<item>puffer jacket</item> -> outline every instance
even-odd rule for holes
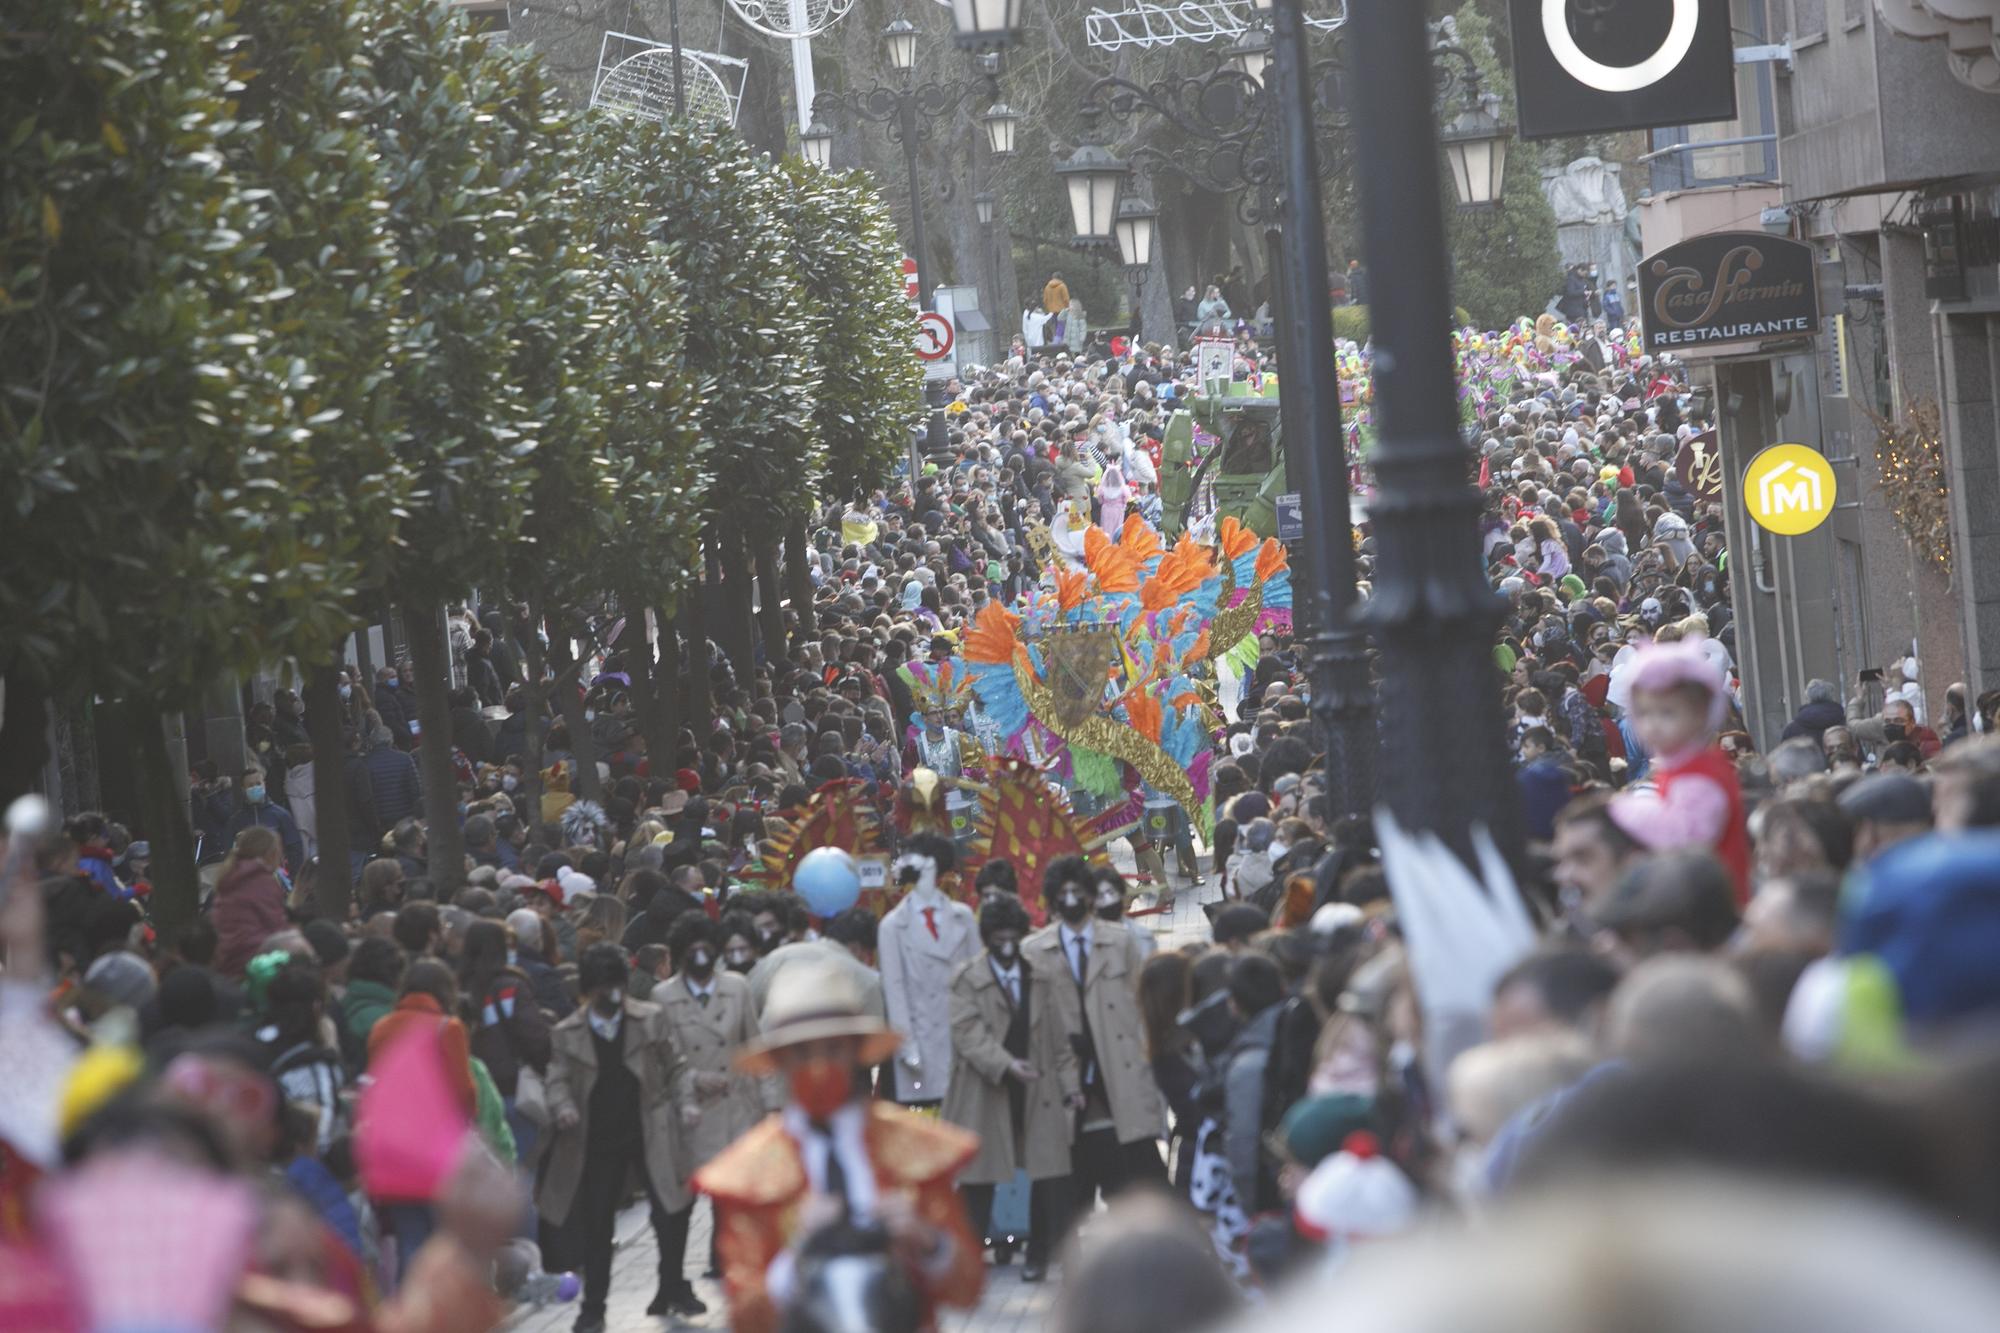
[[[219,939],[213,965],[215,972],[234,981],[242,979],[247,965],[271,936],[285,929],[289,923],[285,913],[285,888],[275,873],[261,862],[244,860],[235,864],[216,886],[210,914]]]

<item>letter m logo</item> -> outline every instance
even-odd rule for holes
[[[1799,468],[1794,464],[1785,462],[1767,472],[1758,484],[1760,506],[1765,514],[1774,517],[1789,512],[1814,513],[1823,508],[1821,479],[1817,473]],[[1785,481],[1789,473],[1792,480]]]

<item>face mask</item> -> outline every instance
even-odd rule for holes
[[[1011,967],[1019,956],[1019,948],[1018,943],[1011,941],[1004,941],[992,947],[994,956],[1003,966]]]
[[[1062,890],[1057,898],[1057,911],[1063,920],[1073,925],[1083,922],[1092,913],[1092,901],[1089,895],[1079,887]]]
[[[767,951],[778,946],[783,941],[783,932],[779,929],[759,930],[759,937]]]
[[[381,683],[383,687],[392,689],[397,687],[399,682],[397,676],[393,674],[383,679]]]
[[[512,774],[506,774],[502,776],[501,785],[504,791],[511,792],[515,790],[518,784],[518,780],[516,776]]]
[[[813,1060],[792,1070],[789,1080],[792,1099],[811,1120],[824,1121],[848,1101],[852,1093],[852,1071],[844,1064],[829,1060]]]
[[[349,700],[352,694],[352,685],[342,683],[338,688],[338,694],[340,699],[344,701]]]
[[[705,949],[695,949],[688,955],[687,970],[691,976],[704,981],[714,973],[715,959],[712,953]]]
[[[623,997],[622,990],[615,988],[599,995],[593,1002],[593,1006],[600,1015],[609,1016],[618,1012],[622,1006]]]
[[[740,973],[748,973],[756,961],[756,951],[748,945],[730,947],[725,956],[726,964],[730,970]]]
[[[258,784],[245,787],[244,792],[245,799],[252,804],[261,804],[265,800],[266,792],[265,786]]]
[[[590,709],[586,709],[584,715],[586,722],[594,721],[596,714],[595,710]]]

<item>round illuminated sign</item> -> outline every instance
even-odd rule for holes
[[[1648,58],[1628,66],[1607,65],[1591,58],[1583,51],[1569,31],[1567,19],[1569,0],[1543,0],[1542,15],[1545,39],[1557,63],[1579,83],[1606,93],[1627,93],[1649,87],[1672,73],[1690,52],[1700,20],[1700,0],[1672,0],[1673,12],[1670,28],[1660,47]]]
[[[1745,504],[1752,519],[1767,530],[1780,535],[1802,535],[1820,526],[1834,510],[1836,498],[1836,477],[1823,455],[1803,444],[1789,443],[1770,446],[1757,454],[1745,470],[1743,488]]]

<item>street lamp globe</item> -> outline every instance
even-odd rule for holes
[[[1020,116],[1005,101],[995,101],[981,117],[992,156],[1005,159],[1014,153]]]
[[[959,47],[979,51],[998,51],[1013,45],[1019,38],[1022,25],[1022,0],[951,0],[956,43]]]
[[[834,134],[832,129],[823,121],[816,116],[801,133],[800,141],[803,158],[813,166],[823,170],[830,169]]]
[[[1512,129],[1497,116],[1498,96],[1485,94],[1465,108],[1440,134],[1462,211],[1488,210],[1497,207],[1502,199],[1508,150]]]
[[[896,72],[909,73],[915,66],[920,33],[918,28],[907,19],[899,18],[887,25],[882,31],[889,63]]]
[[[1144,270],[1150,267],[1158,212],[1148,200],[1136,195],[1127,195],[1116,210],[1115,235],[1123,264],[1130,270]]]
[[[1113,238],[1113,228],[1119,194],[1127,173],[1127,165],[1100,145],[1085,142],[1054,170],[1065,182],[1071,212],[1074,244],[1080,247],[1109,244]]]
[[[995,198],[991,192],[983,191],[973,196],[977,219],[982,227],[990,226],[994,219]]]
[[[1231,48],[1228,59],[1232,69],[1261,86],[1272,54],[1271,41],[1268,33],[1254,29],[1246,32]]]

